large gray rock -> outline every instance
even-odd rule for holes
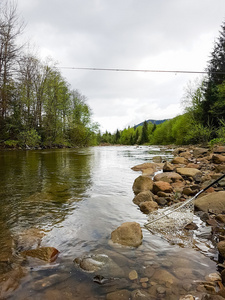
[[[206,212],[211,211],[217,213],[221,213],[225,211],[225,191],[221,191],[219,192],[214,192],[201,197],[202,198],[197,198],[194,202],[195,207],[198,211],[199,210]]]
[[[135,222],[128,222],[124,223],[111,233],[111,238],[112,242],[127,246],[135,247],[139,247],[137,246],[141,245],[143,236],[140,224],[139,224]]]
[[[153,188],[153,182],[151,178],[144,176],[138,176],[140,177],[136,178],[133,184],[133,190],[136,195],[141,192],[146,191],[152,190]]]

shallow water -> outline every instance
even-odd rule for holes
[[[165,159],[169,159],[173,156],[169,150],[156,147],[124,147],[97,147],[81,149],[69,149],[26,151],[0,151],[0,158],[0,241],[1,245],[0,256],[0,283],[2,295],[6,299],[73,299],[106,299],[106,295],[116,290],[125,289],[131,292],[141,288],[158,295],[159,299],[178,299],[177,296],[194,291],[196,280],[204,280],[206,275],[216,271],[215,253],[213,246],[202,243],[200,239],[192,247],[190,242],[187,247],[172,244],[160,237],[153,235],[143,227],[143,244],[136,249],[113,245],[109,243],[111,232],[125,221],[136,221],[143,226],[147,221],[147,216],[140,212],[138,208],[132,201],[133,197],[132,186],[135,179],[141,173],[132,171],[131,167],[146,162],[150,162],[154,156],[160,155]],[[104,276],[107,280],[105,284],[99,284],[94,280],[97,273],[87,273],[78,268],[73,262],[75,258],[87,255],[97,255],[105,254],[114,262],[114,267],[105,271]],[[47,246],[54,247],[60,251],[59,258],[53,263],[47,263],[33,259],[21,260],[20,251],[24,250],[33,241],[33,248],[40,246]],[[131,281],[128,275],[131,270],[137,270],[139,280]],[[148,282],[144,285],[139,282],[140,278],[148,278]],[[154,286],[160,285],[161,290],[153,291]],[[170,278],[162,281],[162,273]],[[10,276],[12,282],[8,283],[7,271]],[[28,241],[23,241],[23,236],[28,237]]]

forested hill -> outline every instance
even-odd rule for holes
[[[148,123],[151,123],[157,125],[158,125],[166,121],[167,120],[169,119],[157,120],[150,119],[145,121]],[[143,126],[144,122],[143,122],[141,123],[140,123],[134,126],[135,130],[138,126]]]

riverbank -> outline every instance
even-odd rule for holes
[[[187,146],[189,147],[177,147],[174,151],[174,158],[170,161],[164,161],[160,156],[155,158],[155,162],[146,163],[132,167],[133,171],[141,171],[143,174],[136,178],[133,185],[133,190],[135,195],[133,202],[138,205],[141,211],[146,214],[150,214],[163,207],[178,205],[179,208],[179,202],[183,203],[210,185],[224,174],[225,170],[225,146],[216,146],[212,149],[199,147]],[[216,258],[218,268],[218,272],[213,280],[207,280],[196,288],[204,292],[210,297],[225,297],[225,266],[224,262],[225,256],[225,190],[225,180],[223,177],[217,184],[212,186],[199,195],[194,201],[195,214],[197,215],[207,228],[207,234],[205,237],[215,248],[217,253]],[[186,231],[185,235],[194,234],[199,230],[199,226],[194,221],[185,227],[184,231]],[[150,227],[150,229],[160,234],[171,242],[171,235],[166,235],[162,228]],[[177,230],[176,235],[179,241],[177,243],[181,246],[185,244],[184,236],[179,235]],[[195,299],[193,294],[192,298],[179,298],[182,299]]]

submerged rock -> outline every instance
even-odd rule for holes
[[[24,256],[29,256],[43,260],[48,262],[52,262],[56,260],[58,256],[59,252],[56,248],[52,247],[40,247],[40,248],[23,251],[20,253]]]
[[[143,237],[141,228],[139,224],[135,222],[128,222],[124,223],[111,233],[111,238],[112,242],[120,244],[126,246],[137,247],[142,244],[142,239]]]

